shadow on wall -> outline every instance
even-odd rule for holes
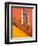
[[[38,3],[37,5],[37,42],[38,40]]]

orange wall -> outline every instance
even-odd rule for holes
[[[21,10],[24,9],[24,8],[12,8],[12,16],[16,17],[17,19],[21,21]],[[33,34],[32,33],[32,9],[31,8],[27,9],[29,8],[25,8],[25,9],[29,10],[29,17],[30,29],[29,33]],[[18,26],[19,26],[19,25],[18,24]]]

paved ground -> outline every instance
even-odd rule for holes
[[[12,33],[12,37],[16,38],[23,37],[30,37],[30,36],[19,29],[15,26],[13,24],[13,26],[12,29],[13,27]]]

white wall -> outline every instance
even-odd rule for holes
[[[4,31],[5,33],[4,27],[5,23],[4,22],[4,15],[5,17],[4,13],[5,15],[4,9],[5,11],[4,3],[8,1],[9,1],[13,2],[11,1],[16,2],[20,2],[31,3],[37,3],[38,5],[38,0],[0,0],[0,46],[38,46],[38,42],[36,43],[26,43],[18,44],[6,45],[4,43]]]

